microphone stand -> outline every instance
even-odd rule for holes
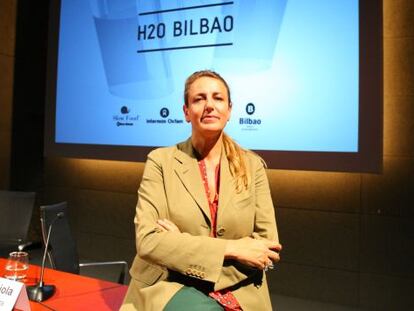
[[[27,287],[27,292],[29,300],[34,301],[41,302],[48,299],[54,294],[56,289],[54,285],[44,285],[43,279],[44,275],[45,265],[46,256],[49,244],[49,241],[53,224],[58,219],[64,216],[64,212],[59,212],[53,220],[49,226],[48,231],[45,247],[42,260],[40,280],[36,285],[30,286]]]

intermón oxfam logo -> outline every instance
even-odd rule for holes
[[[160,110],[160,116],[163,118],[167,118],[169,115],[169,109],[164,107]]]

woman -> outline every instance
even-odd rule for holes
[[[137,254],[130,272],[133,277],[121,310],[272,310],[264,272],[279,260],[280,245],[278,241],[273,205],[263,163],[258,156],[241,148],[223,132],[232,110],[229,87],[221,76],[211,71],[199,71],[191,75],[186,81],[183,108],[186,121],[192,125],[192,135],[188,140],[175,146],[157,149],[149,153],[138,195],[137,211],[135,216]]]

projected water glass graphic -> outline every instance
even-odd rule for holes
[[[246,73],[269,69],[272,63],[285,11],[287,0],[251,0],[247,1],[237,0],[230,5],[222,6],[222,16],[232,16],[234,21],[234,28],[230,35],[225,38],[218,38],[218,40],[227,40],[233,44],[231,47],[216,48],[214,57],[215,57],[214,66],[220,68],[228,68],[233,71]]]
[[[99,43],[99,46],[109,90],[113,95],[133,99],[141,99],[162,97],[168,94],[172,91],[171,72],[170,74],[168,56],[163,53],[138,53],[138,50],[145,49],[145,41],[138,41],[138,26],[141,18],[138,13],[137,8],[137,0],[90,0],[91,11],[94,18],[96,31]],[[145,1],[151,4],[153,9],[159,8],[158,1]]]
[[[17,251],[16,252],[12,252],[10,253],[5,267],[5,272],[6,270],[4,277],[13,280],[20,280],[26,277],[26,276],[29,266],[28,252]]]

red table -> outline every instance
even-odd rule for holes
[[[56,291],[52,297],[40,303],[34,302],[30,302],[31,310],[110,310],[119,310],[128,287],[124,285],[119,284],[78,275],[59,271],[51,269],[45,269],[44,282],[47,285],[56,285]],[[27,277],[23,281],[26,286],[36,284],[40,276],[40,267],[35,265],[30,265]],[[3,276],[5,272],[6,259],[0,258],[0,275]]]

